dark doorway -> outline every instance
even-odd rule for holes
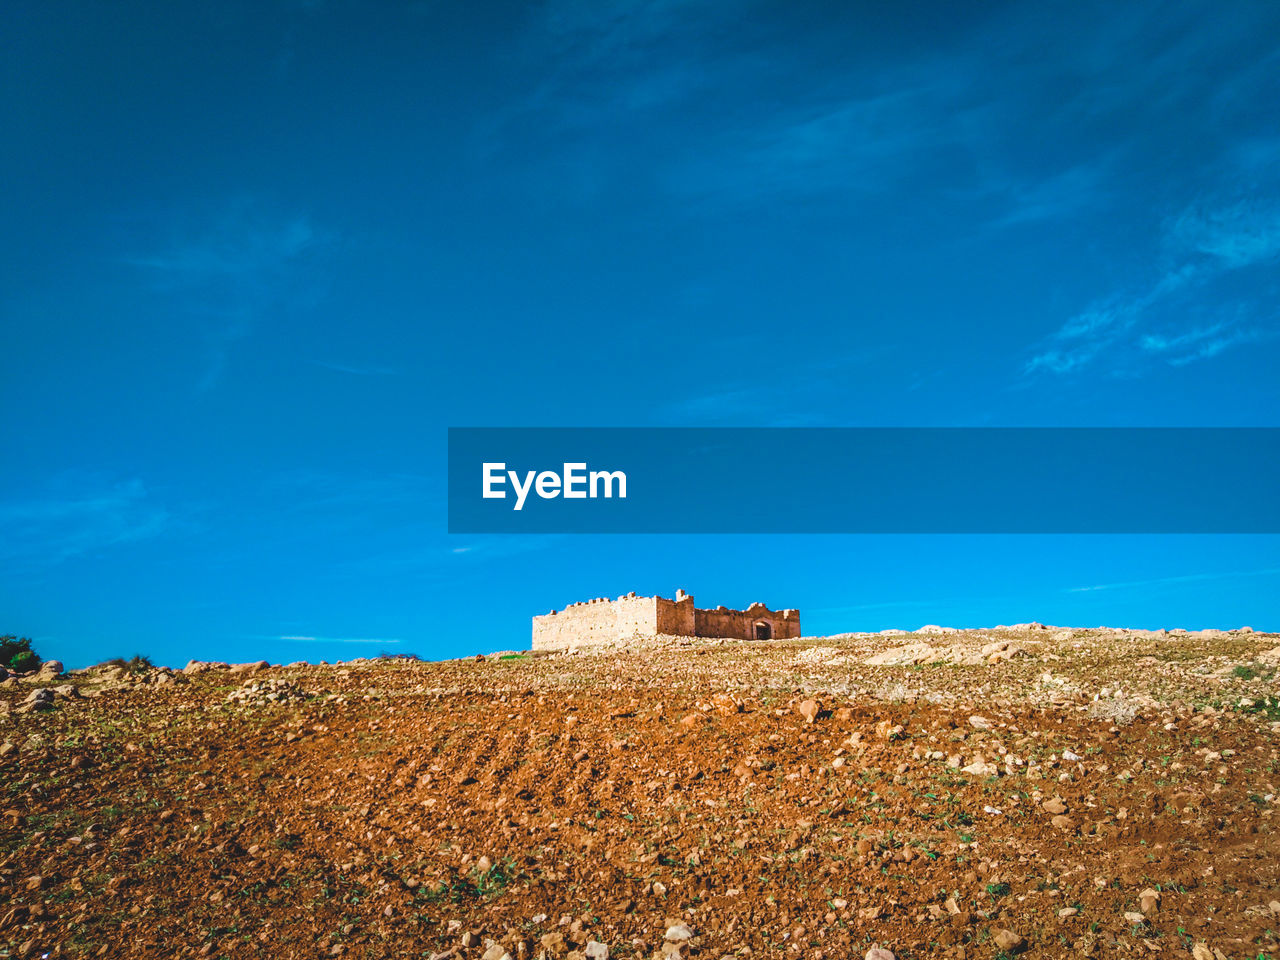
[[[770,624],[763,622],[757,622],[754,627],[755,639],[760,640],[768,640],[772,638],[772,632]]]

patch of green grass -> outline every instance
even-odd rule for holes
[[[1238,712],[1251,715],[1260,715],[1270,722],[1280,721],[1280,698],[1273,696],[1267,696],[1256,699],[1247,704],[1243,704],[1236,707]]]

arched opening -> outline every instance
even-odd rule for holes
[[[754,635],[756,640],[767,640],[772,639],[772,629],[770,623],[763,621],[757,621],[754,626]]]

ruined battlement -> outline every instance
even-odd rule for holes
[[[751,640],[784,639],[800,637],[800,617],[797,609],[770,610],[764,603],[754,602],[744,610],[735,610],[722,606],[711,609],[696,609],[692,595],[678,589],[674,599],[630,593],[613,600],[598,598],[576,603],[532,619],[532,645],[534,650],[570,650],[585,646],[609,645],[633,639],[663,635]]]

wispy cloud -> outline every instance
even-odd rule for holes
[[[0,560],[21,560],[28,563],[54,563],[163,534],[172,527],[173,518],[166,508],[154,502],[141,479],[131,479],[91,490],[81,489],[72,493],[62,491],[45,497],[0,503]]]
[[[389,367],[378,365],[366,365],[334,362],[319,360],[310,360],[311,364],[333,371],[358,376],[396,376],[397,371]]]
[[[656,407],[654,411],[659,422],[680,425],[702,425],[715,424],[783,427],[829,426],[847,423],[850,412],[836,400],[846,388],[850,379],[859,376],[869,367],[889,361],[901,351],[896,344],[866,345],[856,351],[832,350],[828,355],[789,359],[771,368],[776,376],[766,379],[729,377],[717,386],[675,397]],[[744,338],[731,351],[723,344],[725,370],[756,370],[762,346]],[[741,353],[740,364],[731,358],[732,353]]]
[[[303,283],[302,268],[316,253],[332,243],[333,237],[304,215],[283,216],[267,213],[255,202],[243,199],[228,204],[217,216],[170,226],[167,241],[153,242],[151,250],[121,257],[122,262],[138,271],[154,294],[169,302],[176,316],[187,319],[202,338],[205,346],[204,368],[193,383],[197,391],[207,391],[219,382],[235,343],[249,336],[257,325],[277,311],[296,309],[314,298],[316,276]]]
[[[1223,270],[1237,269],[1271,261],[1280,256],[1280,204],[1270,201],[1249,200],[1216,207],[1192,206],[1173,219],[1168,230],[1170,241],[1188,251],[1206,255]]]
[[[294,635],[282,635],[271,638],[282,641],[301,643],[330,644],[362,644],[385,645],[396,645],[404,642],[399,638],[334,637],[322,636]]]
[[[1131,581],[1125,581],[1070,588],[1063,591],[1071,593],[1089,592],[1206,581],[1280,575],[1280,568],[1264,568],[1259,570],[1199,573]]]
[[[446,548],[447,554],[470,562],[511,557],[542,550],[550,547],[564,539],[564,535],[555,534],[500,535],[494,534],[480,536],[466,542],[458,543],[456,537],[450,537],[454,544]]]
[[[1024,367],[1024,373],[1069,374],[1103,362],[1114,372],[1154,358],[1176,367],[1213,357],[1234,346],[1276,336],[1275,318],[1252,318],[1248,302],[1233,297],[1233,302],[1204,304],[1204,295],[1236,272],[1268,264],[1280,257],[1280,207],[1235,202],[1210,208],[1190,207],[1166,223],[1163,238],[1171,263],[1146,289],[1100,301],[1065,322],[1058,330],[1040,342]],[[1188,325],[1185,318],[1212,310],[1209,321]]]

